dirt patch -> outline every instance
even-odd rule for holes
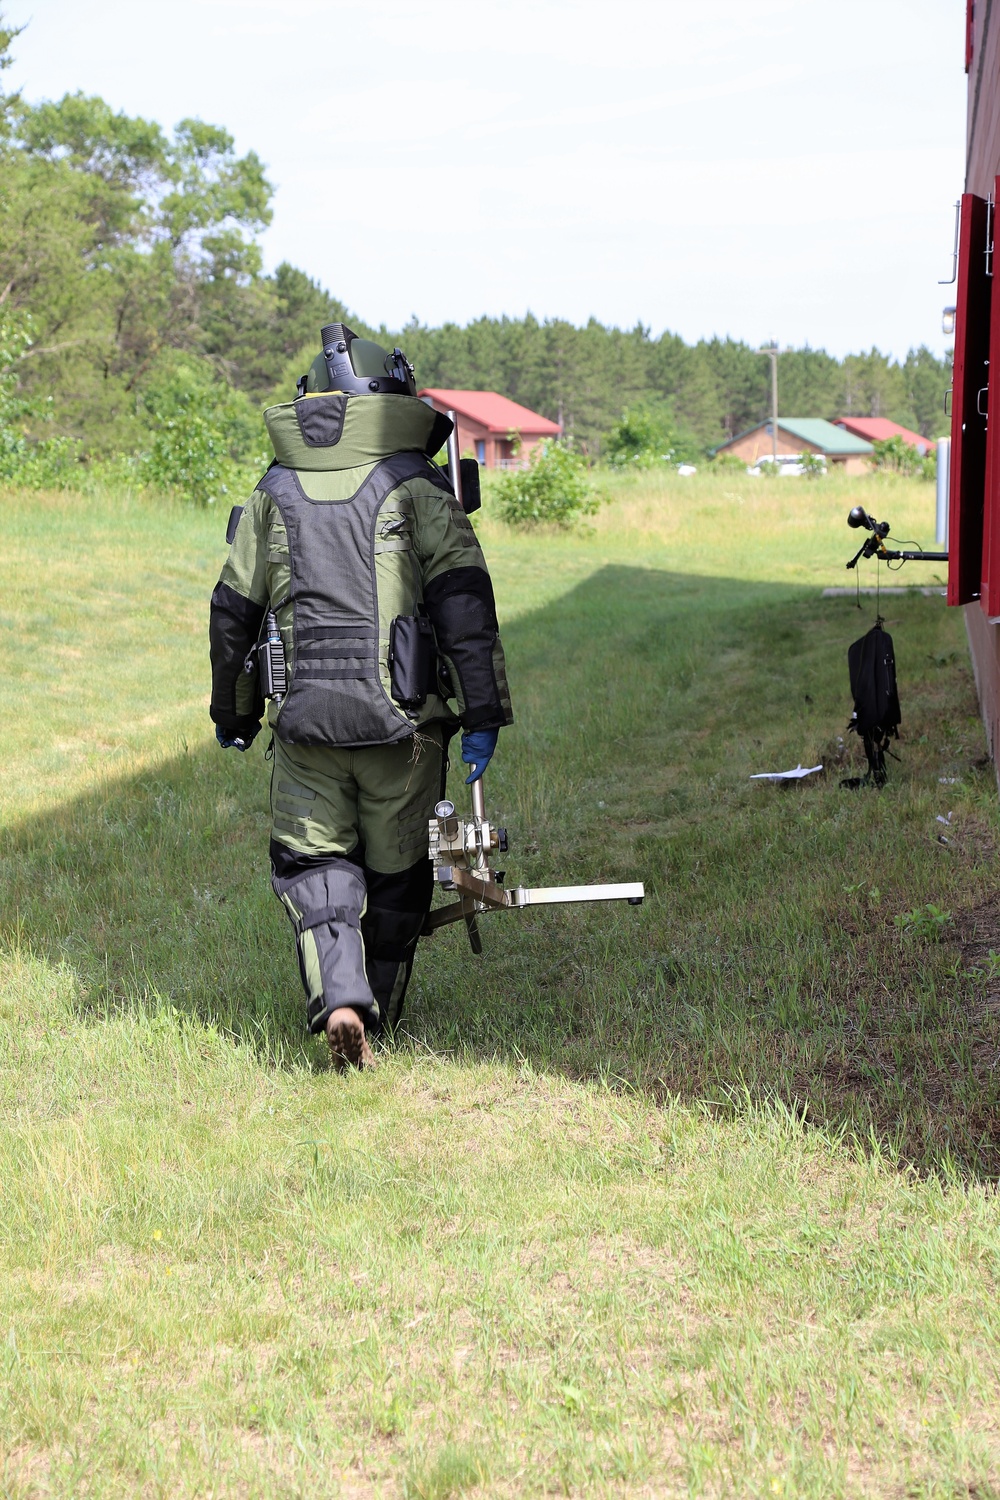
[[[981,970],[989,968],[989,956],[991,952],[1000,953],[1000,894],[989,898],[971,910],[957,915],[955,920],[956,934],[961,950],[963,965],[970,970]],[[1000,974],[992,982],[993,991],[1000,996]]]

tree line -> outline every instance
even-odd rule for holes
[[[524,319],[482,318],[464,327],[449,324],[435,330],[412,323],[396,335],[415,364],[420,382],[429,386],[496,389],[563,425],[566,433],[597,453],[624,409],[647,408],[659,416],[668,436],[706,450],[767,418],[771,411],[770,362],[741,340],[712,338],[689,345],[669,331],[656,338],[642,325],[626,332],[591,320],[583,329],[557,319],[540,322],[529,315]],[[874,349],[838,360],[826,352],[807,347],[785,351],[779,359],[779,410],[788,416],[829,417],[853,415],[886,416],[931,438],[945,430],[944,396],[951,383],[951,367],[925,347],[911,350],[900,363]]]
[[[55,475],[120,455],[161,455],[166,471],[183,463],[186,442],[193,462],[220,463],[255,457],[263,442],[259,411],[266,403],[291,398],[295,379],[317,352],[319,326],[337,319],[408,353],[421,386],[493,389],[557,421],[577,446],[597,458],[624,409],[646,410],[675,448],[706,450],[768,415],[769,363],[741,341],[715,338],[688,345],[676,334],[533,318],[487,318],[432,329],[414,321],[398,331],[364,322],[308,274],[286,262],[265,274],[258,238],[271,220],[273,189],[255,152],[239,156],[226,129],[189,118],[168,133],[157,123],[115,111],[102,99],[78,93],[34,105],[10,92],[0,94],[0,478]],[[950,366],[922,347],[898,363],[874,349],[841,360],[806,347],[781,355],[781,410],[796,415],[886,414],[933,438],[941,429]],[[0,19],[0,70],[9,68],[17,32]]]

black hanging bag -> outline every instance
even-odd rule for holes
[[[898,727],[901,720],[892,639],[879,620],[866,634],[849,647],[848,660],[854,711],[847,728],[862,737],[870,771],[865,778],[847,778],[840,785],[854,788],[868,783],[880,787],[887,781],[885,757],[891,738],[898,738]]]

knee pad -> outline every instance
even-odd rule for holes
[[[367,976],[361,932],[362,913],[367,895],[363,873],[351,862],[337,858],[292,875],[272,874],[272,887],[284,906],[293,925],[301,975],[306,994],[309,1030],[321,1033],[331,1012],[340,1006],[349,1006],[361,1012],[367,1026],[379,1024],[379,1009]]]

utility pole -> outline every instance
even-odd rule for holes
[[[759,354],[768,356],[771,362],[772,426],[772,457],[775,462],[777,458],[778,404],[777,383],[777,360],[781,351],[776,341],[772,341],[772,345],[761,348],[755,351]]]

